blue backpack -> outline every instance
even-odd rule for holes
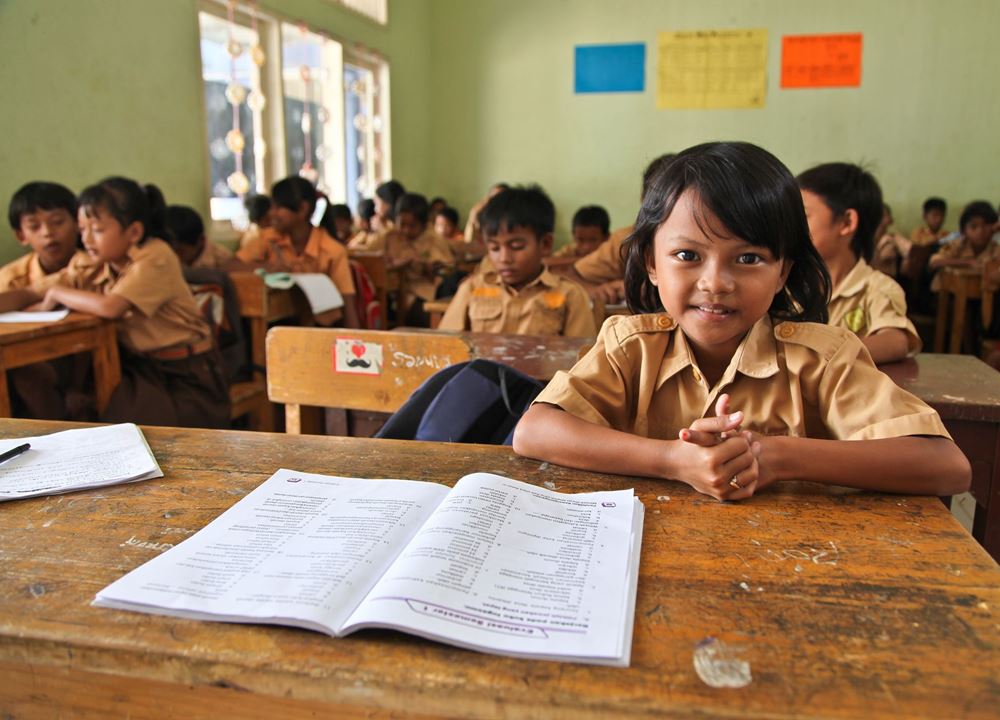
[[[488,360],[477,359],[447,367],[428,378],[390,418],[374,437],[379,438],[511,445],[514,428],[521,416],[543,387],[540,382],[508,366]]]

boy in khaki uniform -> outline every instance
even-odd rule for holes
[[[552,202],[539,187],[522,188],[516,187],[505,190],[491,198],[480,213],[480,221],[491,265],[463,282],[441,321],[438,329],[536,335],[559,335],[589,337],[595,335],[595,326],[589,300],[584,290],[574,282],[555,276],[544,268],[543,259],[551,250],[555,211]]]
[[[406,193],[399,198],[395,210],[396,228],[385,235],[385,250],[388,266],[401,271],[404,285],[404,295],[400,302],[407,310],[406,324],[424,326],[429,325],[429,318],[423,310],[423,303],[434,299],[443,275],[453,269],[456,260],[447,241],[428,226],[428,206],[425,196],[414,193]]]
[[[609,239],[610,229],[610,219],[607,212],[603,207],[593,205],[580,208],[574,215],[572,222],[572,228],[573,242],[564,246],[554,253],[553,257],[586,257],[596,250]]]
[[[800,174],[797,179],[801,192],[812,241],[826,265],[831,277],[832,285],[828,323],[846,328],[858,335],[876,363],[895,362],[920,351],[921,342],[913,324],[907,317],[904,291],[893,279],[867,265],[874,253],[876,231],[882,221],[883,209],[881,189],[873,176],[858,166],[847,163],[829,163],[814,167]]]
[[[923,204],[922,209],[924,224],[914,229],[910,237],[911,242],[916,245],[930,245],[936,243],[949,234],[942,226],[947,212],[947,205],[944,199],[937,197],[929,197]]]
[[[1000,258],[1000,245],[992,241],[993,227],[997,220],[997,213],[987,201],[977,201],[967,205],[960,218],[961,238],[946,245],[931,257],[928,264],[933,272],[945,267],[983,267],[986,262]],[[936,274],[930,288],[936,292],[940,286],[940,279]]]

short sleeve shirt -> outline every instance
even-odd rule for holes
[[[624,279],[625,266],[621,256],[622,243],[634,232],[634,226],[628,226],[614,231],[607,241],[603,243],[595,250],[575,263],[574,268],[579,275],[588,282],[597,284]]]
[[[745,412],[744,428],[760,434],[845,440],[875,439],[914,435],[949,436],[935,410],[901,388],[877,368],[857,336],[844,329],[821,324],[784,322],[774,326],[766,315],[750,329],[717,385],[709,387],[685,338],[669,314],[611,316],[603,326],[593,348],[568,372],[560,371],[535,400],[555,405],[589,422],[645,437],[676,440],[680,431],[696,419],[713,415],[716,398],[723,392],[731,394],[731,407]]]
[[[1000,259],[1000,245],[991,241],[977,254],[971,243],[963,236],[958,240],[945,245],[932,256],[930,261],[959,259],[960,260],[975,260],[977,264],[983,264],[991,260]],[[930,288],[936,292],[940,286],[940,279],[935,275]]]
[[[318,227],[313,229],[305,247],[301,254],[297,253],[289,236],[282,234],[271,228],[262,230],[259,236],[248,243],[238,251],[237,257],[245,262],[253,264],[273,263],[280,271],[302,273],[320,273],[328,275],[342,295],[354,295],[356,291],[346,249],[336,241],[323,229]]]
[[[192,268],[222,269],[227,263],[233,259],[234,255],[231,251],[226,248],[211,242],[206,242],[202,252],[191,264]]]
[[[921,349],[921,341],[912,323],[906,315],[906,303],[904,291],[893,279],[869,266],[862,258],[834,290],[829,306],[829,324],[850,330],[862,339],[881,329],[896,328],[904,331],[907,336],[909,354],[916,354]]]
[[[407,241],[398,231],[391,232],[386,238],[386,252],[394,262],[407,259],[412,259],[431,264],[437,263],[447,267],[453,266],[456,260],[448,241],[443,238],[431,229],[427,229],[412,242]],[[408,292],[426,301],[433,300],[440,280],[409,264],[402,271]]]
[[[66,269],[47,274],[41,265],[37,253],[31,252],[1,267],[0,270],[0,291],[19,290],[27,288],[32,288],[38,291],[43,291],[54,285],[59,284],[61,274]],[[67,268],[71,268],[80,263],[87,263],[88,255],[82,251],[77,251],[70,259]]]
[[[593,313],[587,293],[577,284],[544,270],[537,278],[519,291],[503,283],[495,272],[475,274],[465,280],[450,303],[438,327],[443,330],[470,330],[476,332],[533,335],[560,335],[592,338],[596,332]]]

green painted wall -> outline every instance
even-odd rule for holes
[[[493,181],[539,181],[557,202],[560,235],[567,236],[570,217],[578,206],[596,201],[609,209],[614,227],[631,223],[637,210],[641,171],[650,158],[707,140],[742,139],[766,146],[796,173],[818,162],[841,160],[867,163],[878,177],[900,227],[908,231],[919,219],[919,204],[929,194],[942,194],[951,204],[948,227],[954,227],[962,204],[974,198],[1000,200],[997,161],[1000,156],[1000,97],[995,88],[1000,59],[1000,3],[995,0],[845,0],[823,2],[796,0],[477,0],[434,0],[430,9],[435,41],[432,57],[435,99],[432,177],[437,190],[465,210]],[[668,111],[655,109],[657,31],[761,27],[769,30],[767,107],[760,110]],[[864,33],[862,86],[857,89],[779,90],[781,35],[859,31]],[[573,46],[579,43],[647,42],[646,93],[637,94],[573,95]]]
[[[190,204],[208,217],[208,196],[199,39],[196,0],[0,0],[0,44],[5,59],[0,64],[0,97],[4,98],[0,121],[0,197],[6,218],[7,200],[20,185],[36,178],[59,181],[76,191],[108,174],[122,174],[158,184],[170,202]],[[391,0],[389,28],[382,27],[327,0],[271,0],[260,5],[335,36],[350,39],[381,51],[390,61],[393,159],[394,171],[419,183],[427,182],[430,112],[425,102],[430,76],[429,11],[426,0]],[[22,252],[5,220],[0,231],[0,261],[5,262]]]

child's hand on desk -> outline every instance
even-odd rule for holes
[[[699,473],[700,477],[695,482],[687,481],[698,491],[721,500],[739,500],[752,496],[758,486],[758,467],[757,458],[759,442],[756,447],[749,433],[740,433],[740,426],[744,418],[741,411],[729,412],[729,395],[723,394],[717,400],[715,417],[697,419],[687,428],[680,431],[679,436],[684,445],[701,448],[700,458],[692,458],[695,467],[702,471],[708,471],[706,475]]]
[[[54,286],[47,290],[41,300],[28,308],[29,310],[38,311],[51,311],[62,307],[62,303],[59,299],[59,286]]]

